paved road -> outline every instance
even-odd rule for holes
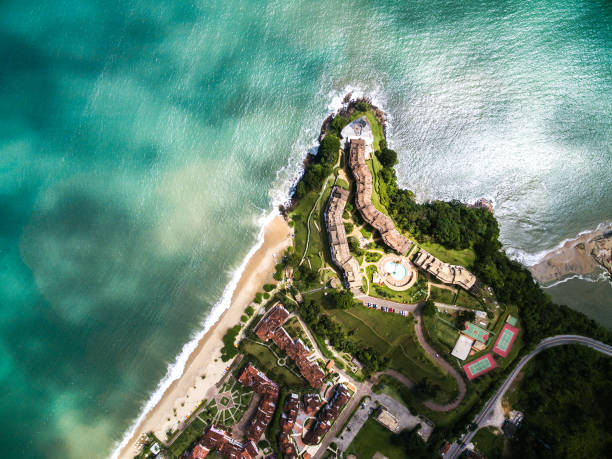
[[[462,439],[460,444],[454,442],[444,457],[446,459],[453,459],[459,456],[465,445],[471,442],[476,433],[493,409],[495,405],[503,396],[524,366],[534,357],[541,352],[550,348],[563,345],[578,344],[583,345],[612,357],[612,347],[594,339],[577,335],[559,335],[553,337],[547,338],[541,341],[534,350],[524,357],[510,374],[499,389],[485,405],[482,410],[476,417],[474,421],[477,427],[466,435]]]

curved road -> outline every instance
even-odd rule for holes
[[[563,345],[578,344],[583,345],[612,357],[612,346],[603,343],[594,339],[577,335],[559,335],[542,340],[534,350],[524,357],[521,360],[491,399],[485,405],[482,410],[476,417],[474,421],[477,427],[471,431],[462,439],[460,444],[454,442],[444,457],[446,459],[453,459],[459,456],[463,449],[464,445],[470,443],[482,424],[488,417],[497,402],[501,399],[523,367],[534,357],[541,352],[550,348]]]

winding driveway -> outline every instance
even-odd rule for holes
[[[434,361],[452,376],[456,381],[459,393],[454,401],[446,404],[439,404],[431,400],[428,400],[423,402],[426,407],[434,411],[450,411],[458,407],[458,406],[462,401],[467,391],[466,383],[462,376],[448,361],[438,354],[435,350],[426,340],[423,333],[422,324],[422,314],[421,316],[422,307],[416,309],[414,313],[415,317],[415,331],[419,343]]]
[[[498,390],[485,405],[482,410],[476,417],[474,421],[476,428],[463,437],[460,443],[453,443],[451,447],[444,457],[446,459],[453,459],[459,456],[465,445],[470,443],[478,430],[481,428],[484,422],[490,414],[496,404],[503,396],[524,366],[534,357],[541,352],[550,348],[563,345],[580,344],[602,353],[608,356],[612,357],[612,346],[606,344],[588,337],[576,335],[558,335],[543,340],[538,344],[534,350],[521,359],[519,363],[510,374]]]

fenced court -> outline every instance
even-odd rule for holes
[[[493,352],[503,357],[507,357],[517,336],[519,332],[519,329],[513,326],[508,323],[506,323],[502,329],[495,344],[493,348]]]
[[[484,356],[469,363],[463,366],[463,368],[469,380],[471,380],[496,368],[497,364],[493,358],[492,354],[489,353]]]
[[[465,330],[462,333],[472,338],[485,344],[489,338],[490,332],[470,322],[466,322],[465,326],[466,326]]]

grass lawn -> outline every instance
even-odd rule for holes
[[[470,248],[462,250],[458,250],[448,249],[439,244],[430,242],[427,242],[419,245],[425,250],[444,262],[452,264],[460,265],[469,269],[472,267],[475,260],[475,254],[474,250]]]
[[[496,433],[493,432],[491,428],[483,428],[478,431],[472,440],[478,450],[488,459],[502,458],[504,438],[503,440],[503,434],[496,429]]]
[[[195,440],[201,436],[206,424],[198,418],[196,417],[174,442],[169,448],[169,452],[175,457],[179,456],[192,444]]]
[[[403,373],[416,383],[426,377],[440,385],[447,396],[441,395],[441,402],[453,398],[457,388],[454,380],[446,375],[428,359],[419,345],[415,335],[413,318],[391,313],[387,313],[361,306],[357,306],[347,310],[329,310],[330,314],[343,325],[344,329],[354,331],[354,337],[360,342],[377,350],[383,355],[390,356],[390,367]]]
[[[483,306],[479,300],[474,296],[460,288],[456,300],[456,305],[469,308],[473,308],[477,309]]]
[[[456,294],[449,290],[437,287],[432,285],[430,292],[431,296],[430,297],[433,301],[446,304],[452,305],[456,303],[454,303]]]
[[[353,454],[360,459],[371,459],[377,451],[387,457],[395,459],[409,458],[400,446],[393,445],[391,440],[393,435],[390,431],[369,417],[357,435],[347,449],[346,454]]]
[[[307,383],[302,377],[298,377],[286,368],[278,366],[276,357],[269,349],[264,346],[251,341],[245,341],[243,350],[247,355],[244,361],[252,360],[254,365],[260,370],[267,374],[268,377],[280,384],[285,384],[291,386],[303,386]]]
[[[451,352],[459,336],[458,330],[454,326],[450,325],[447,321],[436,318],[436,319],[432,326],[428,329],[430,338],[431,337],[440,343],[446,348],[448,348],[448,352]]]

